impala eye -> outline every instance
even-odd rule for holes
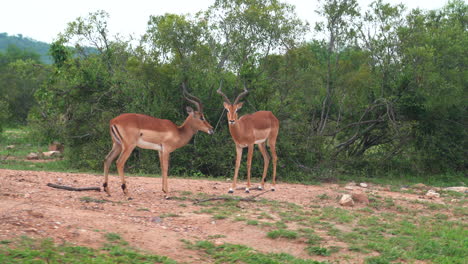
[[[200,120],[204,121],[206,119],[202,116],[201,115]]]

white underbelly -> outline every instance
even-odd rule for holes
[[[162,144],[158,144],[146,141],[142,140],[144,139],[139,138],[137,142],[137,146],[144,149],[150,149],[159,151],[162,150]]]
[[[255,143],[255,144],[259,144],[265,142],[266,141],[266,137],[265,139],[256,140]]]

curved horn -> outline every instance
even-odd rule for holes
[[[234,104],[237,104],[240,100],[241,99],[246,95],[247,95],[248,91],[244,85],[244,91],[242,93],[238,95],[234,102]]]
[[[229,99],[221,90],[222,80],[220,83],[220,87],[218,88],[217,93],[221,95],[226,103],[232,104],[231,103]]]
[[[189,93],[188,92],[186,88],[184,81],[182,84],[184,97],[187,101],[193,103],[196,107],[199,112],[204,112],[202,111],[203,109],[202,104],[200,99],[194,96]]]

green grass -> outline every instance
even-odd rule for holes
[[[63,263],[72,264],[91,263],[100,264],[129,263],[134,264],[153,263],[176,264],[177,262],[168,258],[168,257],[142,253],[124,246],[116,245],[100,250],[68,244],[55,244],[52,239],[34,239],[26,237],[21,237],[7,244],[0,244],[0,263],[22,264],[25,263]],[[107,234],[108,240],[117,241],[121,242],[121,238],[116,234]]]
[[[281,238],[291,239],[295,239],[298,238],[298,233],[294,231],[283,229],[277,229],[279,230],[274,230],[267,233],[267,237],[274,239]]]
[[[328,264],[328,262],[321,262],[313,260],[300,259],[288,254],[282,253],[261,253],[249,247],[243,245],[227,244],[216,246],[212,243],[208,241],[199,241],[195,243],[192,243],[188,241],[184,241],[189,249],[202,251],[214,261],[208,261],[205,263],[233,263],[256,264]]]

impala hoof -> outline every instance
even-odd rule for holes
[[[128,197],[127,200],[129,200],[129,201],[134,199],[132,197]]]
[[[259,190],[263,190],[263,187],[262,186],[258,186],[257,189]]]
[[[275,191],[275,188],[271,188],[271,191]]]
[[[246,193],[250,193],[250,192],[249,188],[246,188],[245,191]]]
[[[235,192],[231,189],[227,192],[231,194]]]

